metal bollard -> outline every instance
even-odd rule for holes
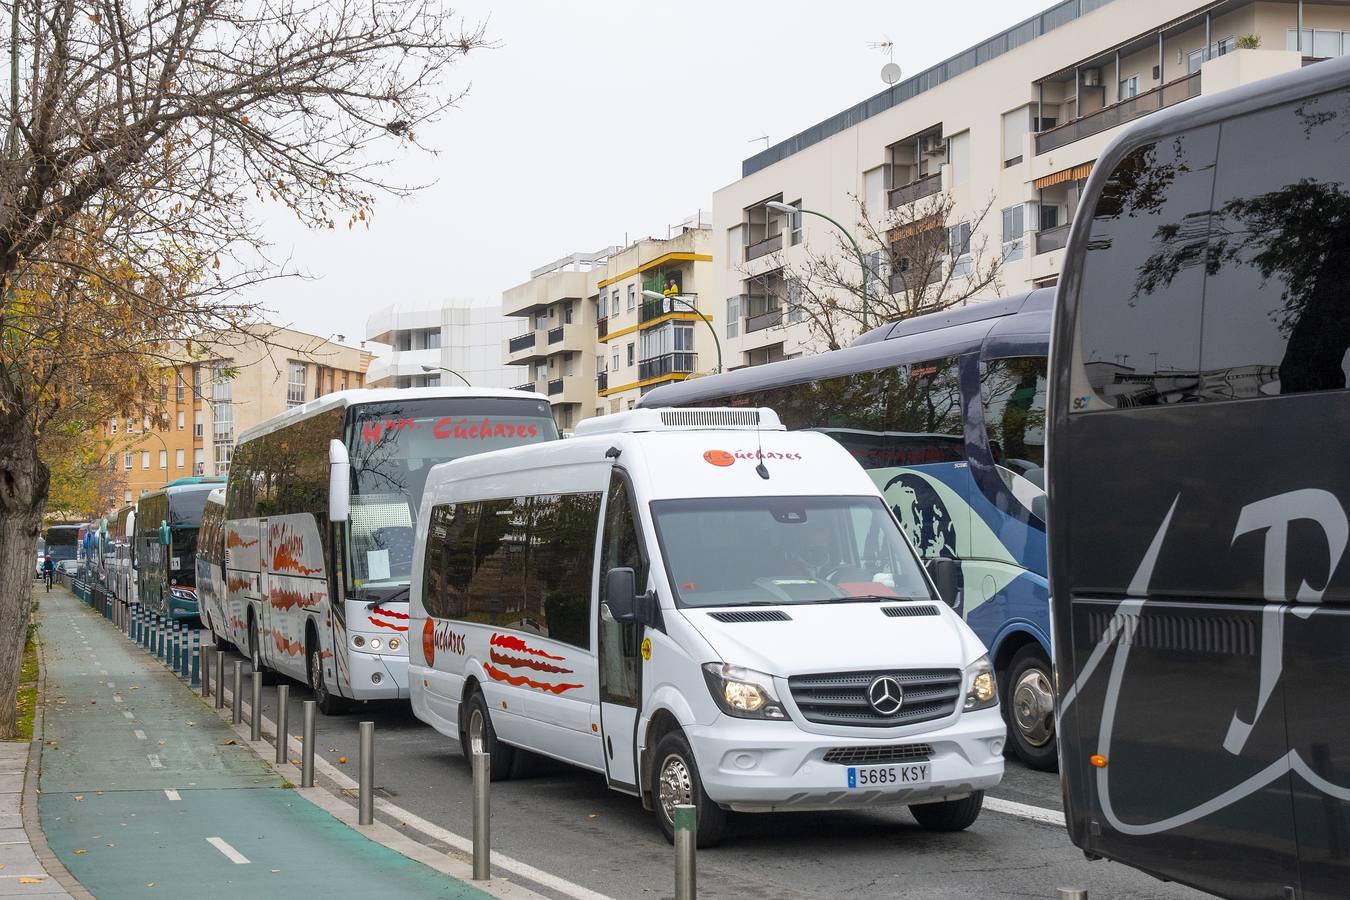
[[[165,619],[156,613],[156,630],[158,637],[157,657],[162,661],[167,660],[167,623]]]
[[[189,628],[185,622],[182,627],[182,645],[179,658],[180,662],[179,674],[192,685],[196,683],[195,671],[196,667],[195,660],[195,653],[199,651],[199,633],[194,629]]]
[[[261,671],[256,670],[251,673],[252,690],[251,695],[250,740],[255,742],[261,740],[261,701],[262,675]]]
[[[208,648],[202,648],[200,659],[201,664],[200,675],[200,679],[201,697],[208,700],[211,696],[210,664],[207,659],[206,652]]]
[[[277,688],[277,701],[275,763],[280,764],[287,762],[288,726],[289,685],[279,684]]]
[[[224,705],[224,664],[225,660],[223,651],[217,649],[215,653],[215,673],[214,677],[215,685],[215,696],[214,705],[216,709],[222,709]]]
[[[144,612],[142,607],[137,603],[135,610],[135,629],[134,640],[144,648],[145,643]]]
[[[675,847],[676,855],[675,878],[675,900],[693,900],[696,896],[696,859],[695,855],[696,843],[697,812],[695,806],[687,804],[676,804],[674,814]]]
[[[374,721],[359,722],[359,824],[363,826],[373,824],[374,756]]]
[[[169,619],[167,624],[168,628],[166,663],[170,670],[176,673],[178,666],[179,638],[179,633],[178,622]]]
[[[480,751],[474,751],[472,755],[473,801],[473,816],[472,879],[485,881],[491,878],[490,850],[490,799],[489,795],[490,773],[490,754]]]
[[[201,637],[199,630],[193,629],[192,634],[191,662],[190,681],[191,685],[201,687],[203,698],[209,695],[203,668]]]
[[[306,700],[303,704],[301,788],[312,788],[314,784],[314,731],[316,707],[316,701]]]
[[[236,659],[233,664],[233,688],[231,701],[232,719],[232,724],[237,725],[242,723],[242,663]]]
[[[147,610],[145,613],[145,640],[143,643],[144,647],[153,655],[155,654],[156,641],[155,632],[155,615]]]
[[[1062,887],[1057,889],[1057,900],[1088,900],[1088,890],[1085,888],[1072,887],[1066,888]]]

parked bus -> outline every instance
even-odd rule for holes
[[[1158,112],[1125,132],[1096,162],[1072,227],[1055,319],[1050,473],[1052,577],[1064,785],[1069,835],[1089,856],[1107,857],[1226,897],[1328,899],[1350,892],[1350,569],[1344,558],[1350,533],[1350,392],[1350,59],[1325,62]]]
[[[1042,290],[906,320],[870,332],[849,348],[696,379],[651,391],[640,406],[751,406],[772,408],[788,428],[822,431],[842,443],[871,476],[926,562],[957,561],[958,610],[989,648],[999,678],[1010,748],[1027,764],[1043,770],[1056,766],[1045,528],[1044,455],[1045,377],[1053,290]]]
[[[138,598],[150,612],[176,619],[198,618],[198,600],[195,588],[197,540],[203,509],[210,492],[224,483],[225,478],[217,476],[195,476],[178,479],[140,497],[136,510],[134,559]]]
[[[761,812],[907,805],[922,827],[939,831],[963,830],[977,820],[986,789],[999,784],[1006,732],[985,647],[936,591],[875,484],[836,442],[816,433],[787,433],[769,409],[634,410],[581,422],[574,440],[489,454],[437,466],[430,477],[419,517],[413,579],[411,698],[415,714],[470,750],[488,751],[495,778],[509,776],[516,747],[538,752],[604,774],[611,788],[643,798],[671,840],[677,804],[697,806],[697,843],[709,846],[721,837],[726,810]]]
[[[110,588],[115,595],[129,604],[135,604],[138,599],[136,573],[133,563],[134,533],[136,509],[135,505],[128,505],[119,509],[109,526],[112,560],[110,567]]]
[[[58,571],[67,575],[74,575],[78,566],[78,553],[81,525],[77,523],[66,523],[49,526],[45,532],[46,550],[51,556]]]
[[[210,491],[204,508],[199,532],[196,559],[196,586],[200,617],[204,628],[212,634],[217,649],[225,649],[232,646],[225,636],[227,632],[225,606],[224,557],[225,545],[224,515],[225,491],[222,487]]]
[[[346,701],[407,698],[407,608],[416,515],[429,469],[436,463],[500,448],[556,439],[558,434],[547,399],[530,391],[467,388],[369,389],[337,392],[299,406],[241,434],[233,455],[225,505],[225,597],[221,614],[209,616],[213,634],[245,651],[256,666],[308,683],[325,714],[341,710]]]

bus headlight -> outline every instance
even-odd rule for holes
[[[381,639],[378,637],[373,637],[369,639],[369,645],[372,650],[378,650],[381,646]]]
[[[968,687],[964,702],[964,711],[971,711],[995,706],[998,702],[996,681],[991,664],[987,655],[981,657],[965,669]]]
[[[388,640],[387,645],[388,649],[392,651],[398,649],[401,644],[400,640],[395,637]]]
[[[717,662],[703,664],[702,669],[713,699],[724,714],[740,718],[781,720],[788,718],[774,690],[772,676],[753,670]]]

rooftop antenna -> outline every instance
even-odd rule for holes
[[[747,143],[753,143],[759,141],[763,141],[766,149],[768,148],[769,144],[769,137],[767,134],[765,135],[750,139]]]
[[[883,66],[880,73],[882,81],[888,85],[893,85],[899,82],[902,74],[900,66],[893,62],[894,42],[884,35],[882,41],[872,41],[867,43],[868,48],[886,53],[888,60]]]

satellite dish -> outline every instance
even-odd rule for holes
[[[883,82],[889,85],[894,85],[901,79],[901,67],[893,62],[889,62],[881,68],[881,78]]]

